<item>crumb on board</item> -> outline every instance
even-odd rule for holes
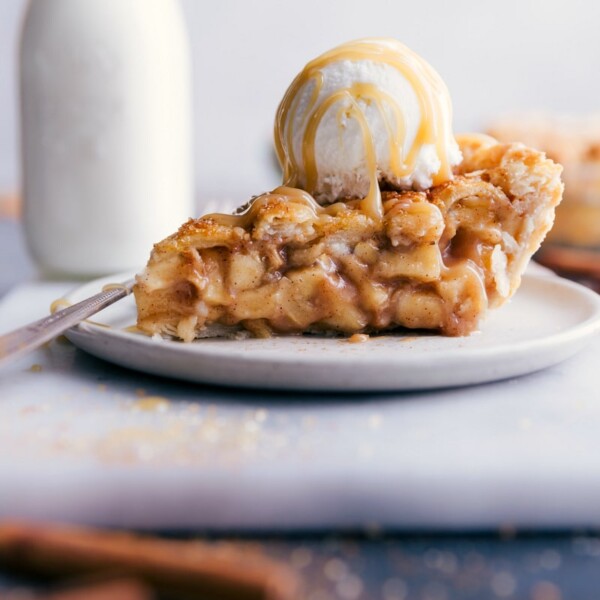
[[[356,333],[349,337],[347,341],[354,344],[357,343],[363,343],[369,340],[370,336],[367,334],[360,333]]]
[[[144,411],[154,411],[163,412],[167,410],[169,406],[170,402],[166,398],[158,396],[142,396],[137,400],[133,404],[134,409]]]

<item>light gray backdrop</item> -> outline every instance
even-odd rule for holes
[[[539,108],[573,112],[590,112],[600,109],[600,3],[584,0],[452,0],[296,0],[182,0],[192,43],[195,74],[196,181],[201,198],[233,195],[237,200],[272,187],[279,182],[271,163],[271,133],[275,108],[291,79],[307,60],[336,44],[351,39],[374,35],[395,36],[428,59],[444,78],[453,96],[456,131],[480,128],[494,115]],[[26,0],[0,0],[0,191],[18,187],[16,71],[16,50],[20,20]]]

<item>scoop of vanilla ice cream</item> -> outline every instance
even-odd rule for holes
[[[286,183],[310,191],[320,202],[331,202],[341,198],[366,197],[374,179],[400,189],[423,189],[452,177],[451,167],[461,162],[461,155],[452,133],[451,103],[447,89],[440,77],[423,59],[395,40],[387,39],[366,39],[340,46],[309,63],[291,85],[279,108],[276,126],[276,144]]]

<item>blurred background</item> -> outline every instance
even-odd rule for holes
[[[191,40],[195,74],[195,165],[197,190],[201,199],[227,197],[240,201],[278,184],[271,153],[271,135],[275,110],[287,86],[308,59],[341,42],[364,36],[394,36],[425,57],[443,75],[453,98],[456,131],[481,129],[493,117],[535,108],[586,114],[600,108],[600,37],[597,32],[600,15],[600,5],[584,0],[506,0],[499,2],[456,0],[405,1],[401,0],[303,0],[296,2],[272,0],[201,2],[197,0],[182,0]],[[26,0],[0,0],[0,191],[18,190],[18,96],[16,86],[16,61],[20,24]]]
[[[220,199],[234,206],[281,183],[272,150],[272,129],[276,108],[289,83],[308,60],[343,41],[370,36],[389,36],[397,38],[428,60],[445,80],[453,98],[455,131],[481,130],[501,116],[540,110],[581,115],[600,112],[600,4],[585,0],[380,0],[180,0],[187,21],[194,69],[194,166],[197,197],[202,205]],[[424,537],[383,538],[376,524],[359,540],[297,539],[270,541],[266,551],[299,569],[309,564],[316,591],[310,598],[331,598],[319,586],[338,590],[344,600],[380,595],[387,600],[406,599],[409,584],[424,599],[473,598],[526,598],[530,600],[572,600],[598,597],[600,554],[599,533],[550,531],[516,537],[516,528],[507,522],[496,536],[453,534]],[[489,402],[481,403],[482,388],[449,391],[449,398],[418,396],[418,403],[405,396],[397,407],[411,418],[413,405],[424,406],[424,426],[415,430],[426,445],[432,437],[427,432],[431,411],[443,410],[454,400],[484,428],[498,426],[498,444],[519,439],[531,445],[530,464],[543,466],[553,476],[555,467],[564,467],[563,495],[548,498],[549,511],[580,501],[589,507],[599,480],[593,473],[593,451],[589,463],[593,475],[588,477],[578,456],[594,438],[598,412],[597,393],[597,353],[533,377],[520,388],[514,379],[489,389],[490,400],[502,401],[500,422],[488,417]],[[10,291],[13,313],[0,310],[6,328],[13,327],[14,313],[25,319],[31,306],[41,312],[71,284],[44,281],[26,254],[16,198],[20,187],[17,58],[21,23],[27,0],[0,0],[0,298]],[[5,378],[4,397],[14,394],[13,406],[37,419],[37,401],[42,415],[57,415],[57,445],[81,433],[75,424],[71,434],[60,411],[47,410],[67,398],[86,398],[86,411],[97,381],[96,411],[104,411],[109,393],[134,404],[147,387],[151,398],[174,397],[174,408],[205,402],[230,404],[229,390],[196,391],[110,368],[65,346],[12,378]],[[505,501],[511,511],[527,505],[527,493],[542,482],[536,471],[524,487],[517,477],[514,503],[502,478],[485,492],[494,495],[491,511]],[[337,418],[331,403],[318,401],[294,407],[296,423],[313,423],[314,414],[324,414],[323,422]],[[460,455],[467,443],[455,427],[444,427],[441,448],[455,447]],[[276,396],[259,396],[259,405],[245,392],[239,398],[244,410],[270,402],[275,411],[284,406]],[[589,260],[598,276],[584,281],[600,292],[600,262],[595,251]],[[600,224],[600,171],[596,165],[595,210]],[[372,411],[372,398],[361,404],[351,399],[358,411]],[[564,442],[581,430],[582,440],[570,446]],[[600,249],[600,225],[591,244]],[[516,412],[506,412],[506,399],[511,397]],[[145,257],[156,237],[141,245]],[[540,440],[555,443],[553,455]],[[470,482],[471,464],[461,461]],[[51,472],[52,490],[62,490]],[[115,237],[106,236],[115,255]],[[55,236],[70,254],[80,256]],[[342,412],[352,408],[348,402],[340,404]],[[42,440],[49,439],[48,429],[42,428]],[[33,502],[45,495],[29,494]],[[66,494],[67,503],[80,497]],[[2,198],[9,207],[2,215]],[[17,481],[30,482],[19,473]],[[98,226],[96,238],[105,234]],[[517,402],[519,394],[529,402]]]

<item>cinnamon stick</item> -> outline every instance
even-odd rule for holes
[[[147,585],[133,579],[116,579],[91,584],[71,586],[52,593],[35,598],[39,600],[155,600],[155,596]]]
[[[181,541],[80,527],[56,525],[35,525],[0,521],[0,566],[27,574],[55,577],[71,577],[107,573],[114,575],[138,578],[162,595],[180,598],[202,598],[220,600],[290,600],[297,598],[299,581],[291,569],[263,556],[228,545],[223,547],[195,541]]]

